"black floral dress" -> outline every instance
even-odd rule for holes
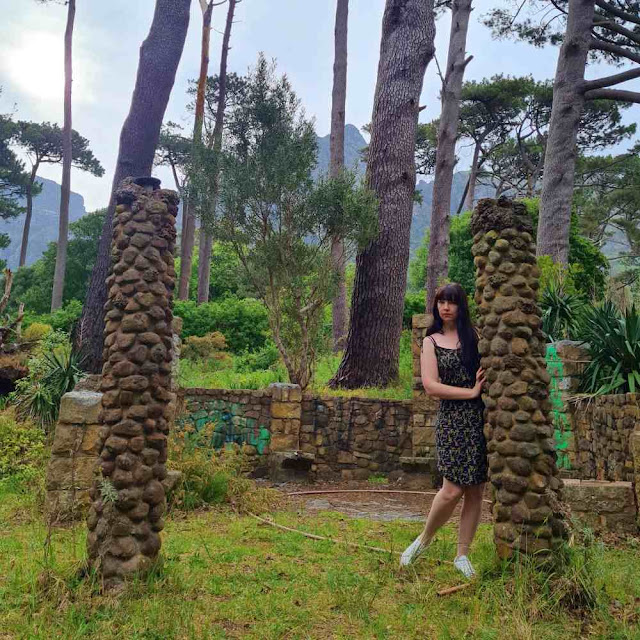
[[[483,430],[484,424],[484,406],[481,398],[470,400],[441,399],[436,422],[436,437],[437,467],[440,475],[459,486],[476,485],[487,481],[487,457],[486,442]],[[461,357],[461,349],[450,349],[439,346],[429,335],[434,345],[438,366],[439,377],[442,384],[459,387],[472,388],[475,382],[464,367]]]

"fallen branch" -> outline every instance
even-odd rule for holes
[[[470,583],[466,583],[444,589],[437,592],[437,596],[444,596],[452,594],[467,588],[473,583],[468,582]]]

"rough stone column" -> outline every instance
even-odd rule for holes
[[[270,446],[271,452],[300,450],[300,432],[302,409],[302,392],[299,385],[283,383],[273,383],[269,385],[272,394],[271,411],[271,442]]]
[[[478,305],[478,323],[481,333],[479,349],[489,388],[483,397],[487,408],[485,430],[488,443],[490,478],[494,488],[494,536],[499,556],[508,557],[516,550],[532,553],[548,551],[566,534],[559,502],[561,483],[558,474],[548,386],[550,378],[545,366],[545,338],[541,330],[541,313],[536,301],[539,286],[531,219],[523,205],[502,197],[498,200],[484,199],[478,203],[471,222],[476,270],[476,301]]]
[[[166,476],[165,462],[167,457],[168,409],[174,398],[171,392],[171,366],[173,342],[172,321],[172,301],[175,278],[174,262],[175,230],[178,196],[172,191],[159,189],[159,181],[151,178],[125,179],[116,195],[117,204],[112,241],[112,270],[107,280],[108,294],[105,319],[104,362],[101,387],[102,391],[100,476],[92,489],[92,505],[88,520],[88,547],[90,563],[101,573],[106,589],[119,586],[128,575],[148,570],[158,554],[166,500],[162,481]]]

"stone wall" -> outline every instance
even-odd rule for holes
[[[578,522],[591,528],[598,533],[604,531],[622,534],[637,534],[638,530],[637,521],[637,511],[632,482],[606,482],[589,480],[565,479],[563,492],[565,502],[569,504],[572,515]]]
[[[577,469],[579,477],[614,481],[634,481],[634,466],[633,453],[630,443],[634,429],[640,430],[640,394],[627,393],[601,396],[575,404],[574,410],[575,438],[578,452]]]
[[[211,434],[207,432],[208,444],[218,450],[228,443],[242,444],[249,455],[260,455],[269,453],[271,438],[271,390],[187,389],[180,389],[178,396],[178,413],[175,425],[177,429],[185,430],[195,437],[203,437],[208,425],[213,425]]]
[[[320,476],[338,473],[345,479],[365,479],[373,472],[388,472],[400,469],[400,457],[411,455],[411,401],[383,400],[358,397],[343,398],[326,396],[322,397],[307,393],[302,397],[302,415],[300,437],[300,448],[302,452],[314,455],[314,462],[311,469],[314,474]]]

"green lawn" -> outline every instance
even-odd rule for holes
[[[246,372],[236,370],[235,365],[237,358],[231,355],[230,366],[222,368],[215,361],[181,359],[178,378],[180,386],[187,388],[193,387],[239,389],[256,389],[265,388],[273,382],[289,382],[285,366],[281,362],[269,369]],[[321,395],[353,396],[390,399],[412,399],[412,371],[411,332],[403,331],[400,344],[399,365],[399,375],[397,383],[386,388],[367,388],[351,390],[336,390],[329,388],[327,384],[337,370],[343,356],[330,353],[321,354],[317,360],[313,381],[308,390]]]
[[[455,530],[447,527],[426,556],[407,572],[400,572],[395,555],[353,549],[279,530],[224,509],[169,518],[164,535],[163,564],[146,580],[129,585],[119,598],[100,595],[93,581],[74,577],[84,555],[84,525],[52,530],[50,545],[44,545],[48,533],[29,501],[6,490],[0,496],[0,639],[76,638],[148,640],[219,638],[278,639],[426,638],[430,639],[473,638],[490,640],[599,638],[614,639],[640,638],[640,554],[632,544],[620,549],[595,546],[587,587],[595,587],[597,602],[591,611],[579,600],[583,593],[569,573],[550,578],[523,564],[501,565],[494,555],[490,527],[483,526],[472,554],[481,576],[469,589],[440,598],[435,592],[462,581],[450,565],[437,560],[451,558],[455,550]],[[280,523],[323,535],[399,551],[415,537],[419,526],[414,523],[386,523],[349,519],[334,513],[307,516],[284,510],[272,515]],[[579,565],[580,551],[572,569]]]

